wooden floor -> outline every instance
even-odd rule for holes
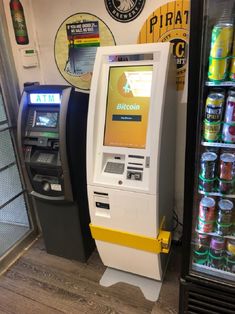
[[[100,287],[99,281],[105,269],[96,251],[92,255],[86,264],[68,260],[47,254],[45,250],[43,240],[39,239],[9,270],[0,277],[0,314],[49,314],[70,313],[113,314],[117,313],[126,314],[143,314],[148,313],[155,314],[178,313],[178,291],[179,263],[180,247],[173,250],[167,272],[158,302],[154,303],[146,300],[138,288],[122,283],[120,283],[108,288]]]

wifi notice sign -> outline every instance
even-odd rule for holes
[[[115,20],[125,23],[134,20],[141,13],[143,9],[145,4],[145,0],[105,0],[105,5],[108,12]]]

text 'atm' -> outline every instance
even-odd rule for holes
[[[23,92],[20,105],[18,124],[18,143],[22,165],[28,189],[34,199],[46,247],[48,253],[76,260],[85,261],[90,254],[94,246],[88,226],[89,222],[89,215],[86,188],[86,176],[85,169],[86,165],[85,152],[86,130],[86,121],[88,106],[88,95],[75,92],[73,88],[68,86],[44,85],[26,87]]]

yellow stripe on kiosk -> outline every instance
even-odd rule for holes
[[[161,230],[158,235],[157,238],[153,238],[127,232],[116,230],[111,229],[90,224],[90,228],[92,236],[95,240],[98,240],[116,244],[133,248],[154,253],[169,253],[171,242],[171,232]]]

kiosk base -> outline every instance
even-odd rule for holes
[[[90,236],[88,236],[88,232],[83,235],[82,230],[83,222],[79,216],[77,203],[63,202],[54,203],[45,201],[39,199],[35,199],[38,217],[41,225],[44,240],[47,253],[66,258],[80,261],[81,262],[85,262],[90,255],[94,248],[94,242]]]
[[[158,281],[148,278],[140,276],[130,273],[111,268],[108,267],[104,273],[100,281],[100,285],[106,287],[112,286],[113,285],[119,282],[123,282],[132,285],[137,286],[142,292],[145,298],[150,301],[155,302],[158,300],[162,284],[162,282]]]

